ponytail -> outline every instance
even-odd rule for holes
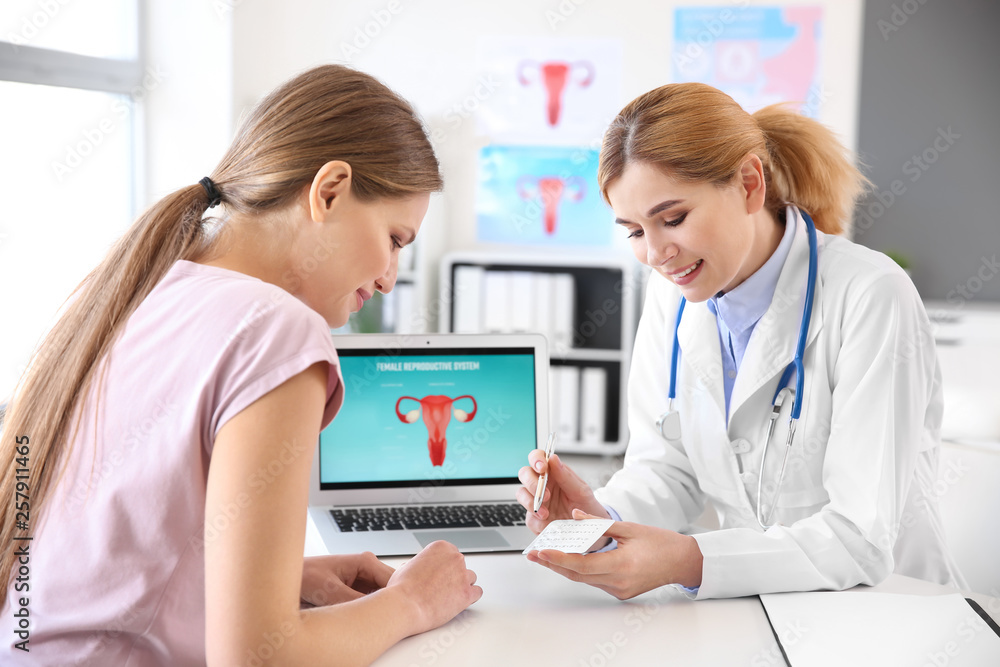
[[[94,379],[100,365],[128,318],[177,260],[193,258],[203,249],[206,240],[200,220],[209,203],[204,187],[195,184],[172,193],[146,211],[75,291],[75,298],[42,342],[14,394],[0,436],[0,498],[4,499],[0,529],[0,579],[5,583],[0,594],[0,607],[6,599],[8,582],[15,564],[15,548],[24,544],[14,539],[33,534],[39,521],[42,504],[59,474],[59,463],[68,460],[69,446],[79,425],[79,411],[91,392],[99,391]],[[30,498],[28,520],[17,516],[17,491]]]
[[[750,115],[722,91],[702,83],[679,83],[665,85],[641,95],[627,105],[612,122],[604,137],[598,170],[598,184],[606,201],[608,186],[622,174],[626,165],[632,162],[644,162],[658,167],[673,178],[690,182],[707,182],[720,186],[731,185],[740,166],[749,154],[757,155],[764,166],[767,208],[776,216],[787,204],[794,204],[809,212],[819,231],[839,235],[848,225],[854,202],[870,183],[852,164],[849,153],[830,130],[818,122],[780,105],[772,105]]]
[[[440,191],[442,183],[438,162],[418,116],[407,102],[371,76],[340,65],[323,65],[306,71],[278,87],[254,107],[209,180],[174,191],[145,212],[76,291],[76,297],[41,344],[13,396],[0,437],[0,517],[0,582],[9,583],[15,560],[15,538],[32,535],[45,500],[66,461],[87,397],[100,397],[100,368],[128,319],[177,260],[210,256],[214,246],[238,230],[226,217],[210,228],[202,219],[209,206],[222,202],[227,212],[252,219],[293,202],[327,161],[342,160],[352,165],[352,194],[364,201]],[[31,502],[29,529],[18,528],[14,499],[26,480]],[[28,466],[17,466],[17,448],[28,437]],[[28,480],[18,479],[17,468],[29,468]],[[1,607],[8,591],[4,584],[0,598]]]
[[[840,234],[848,227],[855,202],[871,183],[852,163],[850,153],[827,127],[782,105],[772,105],[755,112],[753,116],[764,135],[769,159],[765,164],[766,194],[766,205],[773,213],[791,202],[809,212],[819,230],[829,234]]]

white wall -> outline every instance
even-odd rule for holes
[[[316,0],[290,0],[280,3],[248,2],[237,5],[233,13],[233,96],[236,115],[283,80],[301,70],[323,62],[343,62],[375,75],[412,102],[436,136],[435,145],[445,176],[445,192],[421,233],[425,274],[431,295],[435,290],[437,261],[446,250],[476,248],[475,197],[478,149],[488,141],[476,135],[474,119],[455,112],[465,104],[473,105],[483,94],[476,58],[477,40],[482,36],[611,37],[623,41],[623,66],[620,107],[639,94],[670,81],[674,3],[627,0],[611,3],[591,0],[476,2],[453,0],[360,0],[349,2],[320,2]],[[820,117],[853,147],[856,136],[861,0],[772,0],[764,3],[745,0],[689,0],[680,6],[817,5],[824,6],[824,33],[821,39],[824,88]],[[601,136],[593,137],[596,148]]]
[[[138,199],[139,210],[179,187],[196,183],[213,169],[230,143],[233,134],[232,113],[233,104],[232,65],[234,56],[232,30],[233,4],[240,0],[220,0],[213,2],[198,0],[173,0],[169,4],[146,0],[143,32],[146,39],[145,57],[148,67],[158,72],[162,80],[148,95],[141,134],[145,149],[145,158],[137,161],[144,166]]]

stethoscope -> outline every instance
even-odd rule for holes
[[[806,294],[797,343],[793,361],[785,368],[772,401],[772,410],[768,423],[758,479],[757,497],[755,514],[760,527],[766,530],[781,492],[788,456],[801,410],[804,382],[803,356],[807,340],[815,289],[818,258],[816,229],[810,215],[799,208],[805,222],[808,237],[809,257]],[[762,516],[762,487],[767,453],[782,406],[787,399],[792,401],[785,449],[779,472],[773,501],[766,516]],[[679,414],[675,408],[677,364],[680,348],[677,334],[687,299],[681,297],[676,317],[671,359],[668,409],[656,420],[656,426],[667,441],[680,441],[681,435]],[[787,385],[793,371],[796,375],[794,394]]]

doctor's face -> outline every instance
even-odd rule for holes
[[[629,163],[621,176],[607,187],[608,197],[616,216],[616,223],[626,231],[632,249],[637,259],[676,284],[685,298],[692,302],[705,301],[721,291],[727,291],[738,285],[757,269],[751,257],[754,235],[752,216],[748,208],[745,191],[738,183],[723,188],[704,182],[684,182],[673,179],[656,167],[647,163]]]

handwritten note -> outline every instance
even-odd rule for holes
[[[559,520],[551,522],[532,542],[522,553],[526,554],[530,551],[536,550],[551,549],[567,553],[583,553],[589,550],[594,544],[614,522],[610,519],[588,519],[586,520]]]

